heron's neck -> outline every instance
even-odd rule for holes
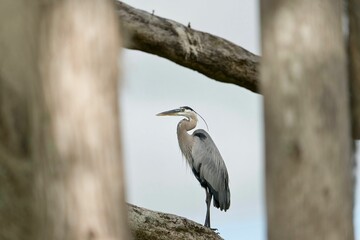
[[[189,131],[195,128],[197,123],[197,120],[191,118],[190,120],[186,119],[181,120],[178,125],[177,128],[177,133],[179,145],[182,152],[185,157],[189,162],[191,158],[191,150],[193,142],[193,136],[187,133],[189,132],[186,131]]]
[[[190,118],[190,120],[187,119],[183,119],[179,122],[178,127],[178,132],[181,131],[187,134],[187,131],[189,131],[195,128],[197,124],[197,119],[195,118]]]

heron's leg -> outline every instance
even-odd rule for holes
[[[210,207],[212,198],[212,194],[210,192],[208,188],[205,189],[206,193],[206,200],[207,210],[206,215],[205,222],[204,226],[210,228]]]

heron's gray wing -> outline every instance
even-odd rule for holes
[[[214,206],[221,209],[226,211],[230,205],[230,192],[228,184],[228,174],[227,169],[225,163],[222,158],[219,151],[210,136],[206,131],[200,129],[193,132],[194,139],[194,143],[192,149],[193,172],[203,187],[207,186],[210,190],[214,197]]]

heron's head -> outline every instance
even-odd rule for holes
[[[196,119],[196,115],[197,115],[195,111],[191,108],[187,106],[184,106],[179,108],[167,111],[162,112],[157,114],[156,116],[183,116],[189,119]]]
[[[181,116],[185,117],[189,120],[193,119],[193,120],[197,121],[197,115],[201,117],[205,123],[207,128],[208,128],[206,121],[194,110],[191,108],[187,106],[184,106],[179,108],[163,112],[156,114],[156,116]]]

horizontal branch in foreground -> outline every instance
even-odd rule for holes
[[[166,240],[170,239],[175,240],[179,239],[198,240],[220,240],[222,239],[218,234],[211,230],[199,224],[184,218],[175,215],[157,212],[142,208],[129,204],[128,205],[130,226],[133,236],[135,240],[145,240],[149,239]]]
[[[165,58],[185,67],[192,69],[201,73],[208,77],[221,82],[230,83],[243,87],[254,92],[259,92],[258,67],[260,58],[256,55],[222,38],[192,29],[174,21],[156,16],[155,15],[132,7],[119,1],[116,1],[117,12],[121,20],[126,37],[125,41],[125,47],[131,49],[138,50],[157,55]]]

